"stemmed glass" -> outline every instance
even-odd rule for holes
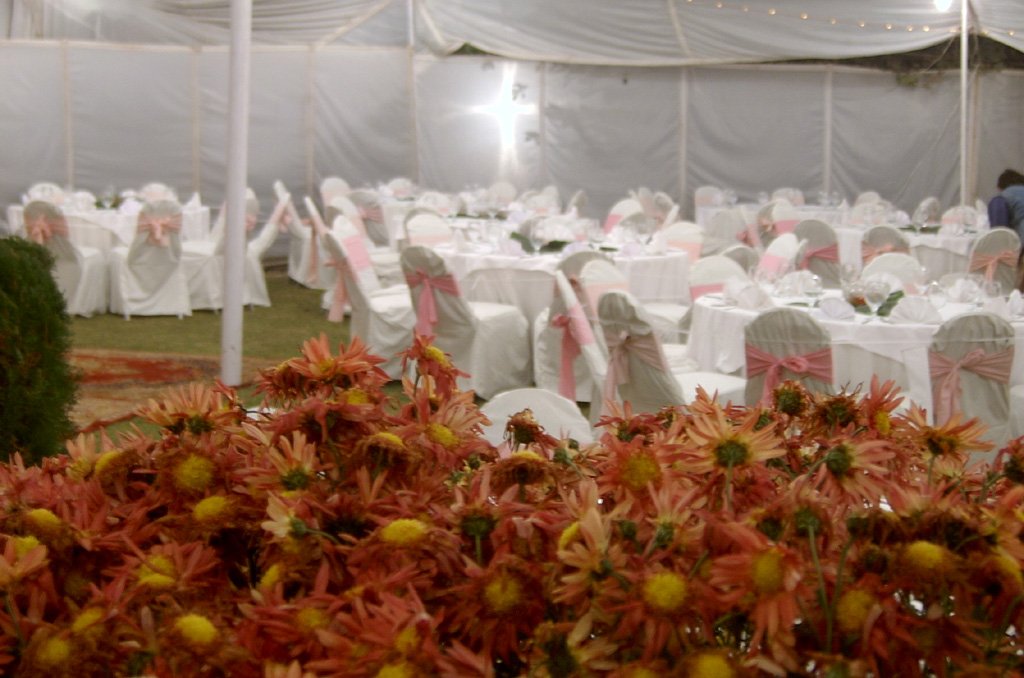
[[[881,280],[870,280],[865,283],[864,290],[864,297],[873,314],[877,314],[878,309],[887,299],[890,292],[890,288],[889,284]]]
[[[824,292],[823,284],[820,277],[816,275],[811,275],[803,280],[802,289],[803,294],[811,299],[812,306],[817,307]]]

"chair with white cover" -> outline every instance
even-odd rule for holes
[[[521,310],[532,327],[540,314],[551,305],[553,296],[554,274],[546,270],[535,270],[511,267],[483,267],[472,270],[459,282],[467,300],[497,303],[514,306]]]
[[[694,203],[695,207],[707,207],[724,205],[726,201],[723,189],[714,185],[704,185],[697,188],[694,193]]]
[[[538,388],[523,388],[502,392],[483,404],[479,410],[492,422],[483,428],[483,437],[494,446],[500,446],[505,440],[505,430],[510,417],[529,409],[534,419],[547,433],[561,440],[572,438],[582,445],[594,442],[594,434],[590,424],[580,411],[576,403],[556,393]]]
[[[515,186],[511,183],[507,181],[495,181],[487,190],[487,200],[489,205],[505,208],[516,199],[518,192]]]
[[[832,226],[822,221],[814,219],[800,221],[795,228],[794,235],[800,240],[805,242],[800,254],[796,268],[802,270],[809,270],[820,278],[824,286],[828,288],[841,288],[838,241],[836,233]]]
[[[398,253],[386,244],[380,246],[376,245],[370,236],[364,222],[361,211],[353,201],[347,196],[335,196],[328,205],[325,213],[326,219],[322,218],[314,205],[310,205],[310,216],[317,225],[321,234],[329,230],[328,224],[333,223],[334,218],[339,214],[344,214],[352,224],[364,237],[374,268],[386,285],[399,284],[403,278],[399,261]]]
[[[863,264],[866,264],[878,256],[890,252],[899,252],[909,254],[910,250],[909,239],[893,225],[881,224],[870,227],[863,235],[861,251]]]
[[[284,220],[289,238],[288,277],[295,282],[307,287],[324,290],[329,289],[333,282],[333,270],[326,266],[326,257],[321,255],[319,239],[315,224],[310,220],[302,221],[293,201],[289,200],[285,211]],[[278,201],[291,196],[282,181],[275,181],[273,185]],[[304,200],[307,207],[312,202],[308,197]]]
[[[445,193],[437,191],[425,191],[418,196],[415,204],[419,207],[429,207],[445,217],[450,216],[454,216],[459,210],[459,202],[457,198]]]
[[[624,220],[637,214],[642,215],[644,214],[643,206],[639,201],[633,198],[627,198],[619,201],[613,205],[605,219],[602,228],[605,233],[609,233]]]
[[[28,201],[42,201],[57,205],[62,205],[66,199],[66,195],[64,189],[54,182],[45,182],[36,182],[29,187],[25,194]]]
[[[406,239],[407,246],[416,245],[430,247],[453,242],[454,231],[446,219],[438,213],[431,210],[412,215],[405,223]]]
[[[625,274],[613,263],[606,260],[596,259],[584,264],[578,277],[580,301],[587,307],[591,318],[596,317],[600,296],[611,290],[629,291],[629,281]],[[673,343],[679,343],[683,329],[682,323],[690,308],[686,305],[666,302],[645,302],[642,307],[651,315],[654,326],[661,340]]]
[[[179,233],[181,226],[181,206],[175,201],[159,201],[145,204],[139,213],[136,234],[130,246],[114,248],[110,254],[110,310],[128,319],[133,315],[175,315],[179,318],[192,315],[187,280],[181,265],[181,245]]]
[[[673,223],[678,220],[678,216],[681,208],[679,204],[675,202],[671,196],[662,191],[654,192],[653,199],[654,208],[652,216],[659,225],[662,226]]]
[[[696,300],[706,294],[718,294],[722,293],[727,282],[733,279],[746,281],[751,278],[741,265],[734,260],[723,255],[706,256],[691,264],[689,271],[689,285],[691,299]]]
[[[538,316],[533,335],[534,355],[534,381],[537,387],[558,393],[571,401],[599,403],[601,387],[607,368],[607,356],[602,342],[568,279],[561,270],[554,273],[553,295],[550,307]]]
[[[1015,289],[1017,280],[1017,266],[1021,248],[1020,238],[1016,232],[1006,227],[997,227],[979,236],[972,245],[968,266],[968,272],[982,274],[986,282],[998,283],[1004,295]]]
[[[567,211],[578,216],[582,215],[588,203],[588,197],[586,191],[581,188],[573,193],[566,206]]]
[[[941,226],[948,227],[973,228],[978,224],[978,212],[974,206],[966,205],[959,205],[948,208],[944,211],[940,219]]]
[[[727,248],[739,243],[754,247],[758,244],[753,241],[750,235],[751,231],[741,210],[737,208],[733,208],[718,211],[714,214],[705,228],[705,238],[702,250],[703,256],[719,254]]]
[[[772,240],[762,255],[755,270],[757,275],[762,275],[770,279],[778,278],[794,269],[798,255],[801,249],[801,242],[793,232],[783,234]]]
[[[532,380],[530,357],[529,324],[522,312],[513,306],[484,302],[469,302],[462,296],[460,288],[441,258],[428,247],[411,245],[402,252],[401,261],[417,316],[416,330],[422,335],[434,335],[434,345],[451,355],[454,365],[468,374],[470,378],[459,380],[485,399],[503,391],[530,385]]]
[[[831,342],[828,332],[810,315],[797,309],[782,307],[762,312],[745,327],[746,379],[746,404],[751,405],[766,401],[778,384],[785,380],[800,381],[810,392],[827,393],[832,391],[833,373]]]
[[[334,198],[347,195],[351,190],[350,186],[346,180],[336,176],[328,176],[321,181],[319,188],[321,203],[325,208],[329,205]]]
[[[682,221],[677,221],[662,228],[660,237],[669,249],[687,252],[690,262],[694,262],[700,258],[704,243],[704,228],[694,222]]]
[[[363,223],[367,235],[376,246],[387,246],[389,242],[389,235],[385,222],[379,194],[375,191],[370,189],[357,189],[350,192],[347,197],[356,206]]]
[[[589,262],[596,259],[602,259],[606,261],[612,261],[611,257],[606,253],[594,250],[581,250],[570,254],[564,257],[558,264],[558,270],[562,271],[569,281],[575,284],[578,283],[578,279],[584,265]]]
[[[861,279],[867,280],[877,276],[890,276],[898,279],[905,293],[913,294],[921,289],[925,281],[925,272],[919,261],[909,254],[898,252],[889,252],[876,257],[865,265],[861,272]]]
[[[413,307],[408,287],[404,284],[384,288],[375,272],[361,232],[342,214],[334,219],[333,228],[322,236],[324,250],[332,265],[339,273],[333,293],[328,319],[335,322],[341,322],[346,302],[351,308],[350,335],[360,337],[371,353],[386,359],[380,366],[393,380],[401,377],[401,358],[397,355],[411,346],[417,313]]]
[[[805,201],[803,192],[799,189],[791,187],[782,187],[774,190],[771,196],[772,200],[784,200],[793,206],[799,206],[804,205]]]
[[[181,266],[188,285],[191,309],[196,310],[204,309],[217,310],[223,308],[223,287],[224,251],[226,236],[225,209],[221,213],[208,239],[184,241],[181,245]],[[246,195],[246,204],[245,227],[247,234],[256,226],[259,210],[259,202],[253,190],[249,188]],[[266,296],[265,282],[263,288],[263,296]],[[268,300],[260,305],[270,305]]]
[[[722,251],[721,256],[731,259],[739,264],[748,275],[752,275],[760,259],[760,254],[753,248],[742,243],[738,243]]]
[[[291,196],[286,194],[283,198],[278,198],[274,208],[269,217],[251,239],[246,242],[243,299],[243,304],[249,306],[272,306],[266,282],[263,259],[278,237],[284,231],[289,208],[293,208],[291,202]]]
[[[168,185],[162,182],[153,181],[144,185],[137,191],[137,198],[142,201],[146,202],[169,201],[173,201],[177,202],[179,200],[176,191]]]
[[[877,191],[862,191],[856,198],[854,202],[854,205],[869,203],[876,203],[881,201],[881,196]]]
[[[962,412],[965,418],[977,417],[989,427],[987,438],[998,444],[1005,443],[1009,432],[1009,379],[1014,356],[1015,332],[1009,322],[992,313],[980,311],[960,315],[944,322],[934,336],[929,352],[929,370],[931,375],[933,420],[938,425],[944,424],[955,412]]]
[[[387,182],[387,189],[395,198],[403,199],[412,197],[417,191],[417,187],[413,181],[405,177],[395,177]]]
[[[777,198],[760,209],[757,216],[757,224],[759,228],[759,236],[765,241],[769,241],[783,234],[791,233],[802,218],[800,212],[796,208],[795,204],[783,198]]]
[[[688,404],[695,399],[698,386],[702,387],[710,394],[717,394],[718,401],[743,404],[745,382],[742,378],[709,372],[692,371],[680,372],[672,371],[661,344],[651,324],[651,318],[633,296],[626,292],[615,290],[602,295],[597,309],[602,331],[609,353],[608,369],[603,386],[602,402],[629,402],[634,412],[654,412],[667,406]]]
[[[88,317],[95,313],[105,313],[108,305],[108,275],[106,255],[100,250],[92,247],[78,246],[71,242],[63,213],[59,207],[49,202],[34,199],[24,207],[23,215],[27,238],[45,247],[55,258],[52,274],[64,298],[68,314]]]
[[[942,212],[941,204],[937,197],[933,196],[929,196],[921,200],[911,216],[912,223],[920,225],[936,224],[940,223]]]

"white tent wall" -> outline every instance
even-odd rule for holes
[[[449,190],[510,178],[522,189],[554,183],[567,195],[580,187],[590,192],[592,216],[599,216],[628,189],[641,185],[670,192],[689,207],[693,189],[704,182],[732,186],[744,197],[782,185],[794,185],[813,195],[827,185],[851,197],[861,190],[878,190],[906,210],[933,193],[948,204],[958,199],[958,97],[953,73],[917,86],[899,86],[893,74],[829,66],[628,67],[542,64],[491,57],[438,58],[389,47],[254,47],[249,183],[271,204],[270,184],[281,178],[295,194],[311,193],[322,176],[336,173],[354,184],[374,183],[395,175],[410,176],[424,185]],[[34,181],[49,180],[97,191],[110,184],[123,188],[158,179],[171,183],[185,196],[198,189],[206,203],[218,206],[223,199],[227,92],[227,56],[225,48],[141,47],[95,43],[0,41],[4,149],[0,156],[0,200],[12,203]],[[977,85],[977,167],[970,170],[981,198],[993,193],[994,177],[1006,166],[1020,167],[1024,149],[1020,120],[1024,78],[1014,74],[985,73]]]

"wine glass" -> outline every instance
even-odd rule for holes
[[[925,289],[925,295],[935,309],[940,309],[946,305],[948,301],[948,294],[946,290],[941,284],[936,281],[932,281]]]
[[[820,277],[812,274],[803,280],[802,289],[803,294],[811,299],[812,306],[817,307],[824,292],[823,284]]]
[[[1003,296],[1002,287],[1001,282],[994,280],[989,281],[984,281],[982,284],[983,299],[990,300],[999,298]]]
[[[864,287],[864,296],[865,300],[873,314],[877,314],[878,309],[888,298],[890,291],[890,287],[888,283],[882,280],[868,280]]]

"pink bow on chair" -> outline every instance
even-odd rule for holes
[[[816,258],[823,261],[839,263],[839,256],[838,245],[834,243],[829,245],[817,248],[810,248],[806,249],[802,256],[799,268],[806,269],[811,259]]]
[[[782,370],[786,369],[796,374],[806,375],[825,382],[832,383],[832,355],[830,346],[825,348],[802,355],[776,356],[748,343],[745,348],[747,375],[748,379],[765,373],[765,377],[760,400],[766,399],[781,381]]]
[[[358,207],[359,216],[365,221],[367,220],[380,223],[383,223],[383,213],[380,206],[370,206],[362,205]]]
[[[581,305],[577,303],[567,310],[565,314],[559,314],[553,317],[550,322],[552,326],[562,330],[560,375],[559,374],[559,393],[571,400],[576,401],[576,395],[573,365],[576,357],[580,355],[582,346],[593,344],[595,339],[589,323],[584,313]]]
[[[405,276],[410,289],[420,287],[420,292],[417,316],[416,331],[422,335],[433,334],[433,327],[438,323],[437,312],[434,290],[458,297],[460,293],[458,286],[453,276],[449,274],[433,277],[422,271],[418,270]]]
[[[876,247],[868,243],[862,243],[862,260],[865,264],[881,254],[896,251],[896,245],[892,243],[884,243]]]
[[[152,244],[167,248],[170,244],[170,233],[180,231],[182,224],[182,218],[180,214],[167,216],[147,215],[140,216],[137,229],[141,232],[148,232],[148,241]]]
[[[664,357],[657,344],[654,333],[643,335],[620,335],[613,337],[605,336],[609,351],[609,357],[608,370],[603,388],[603,400],[608,401],[614,401],[616,388],[621,385],[630,381],[629,354],[634,354],[643,362],[657,369],[664,371],[668,370]]]
[[[608,234],[622,219],[624,215],[612,213],[607,216],[605,223],[603,225],[603,231]]]
[[[776,220],[772,223],[776,233],[780,234],[793,232],[796,226],[800,221],[796,219],[783,219],[781,220]]]
[[[30,239],[38,244],[44,245],[55,235],[67,237],[68,233],[66,222],[63,218],[57,217],[50,219],[44,214],[40,214],[26,225],[26,229]]]
[[[959,409],[962,392],[959,370],[967,370],[985,378],[1007,385],[1014,355],[1014,350],[1012,346],[1004,350],[987,353],[980,347],[965,354],[960,360],[955,360],[939,352],[929,351],[929,366],[933,387],[933,406],[936,424],[945,422]]]
[[[1009,249],[990,255],[977,253],[971,260],[969,270],[972,272],[984,269],[984,277],[987,282],[991,282],[999,265],[1016,266],[1019,252]]]

